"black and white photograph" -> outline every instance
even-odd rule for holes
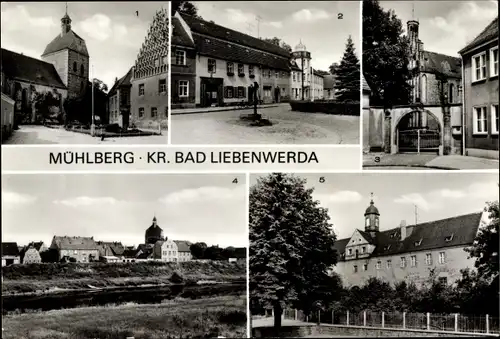
[[[363,56],[363,168],[368,169],[421,169],[450,170],[499,169],[499,126],[498,35],[498,1],[388,1],[368,0],[363,2],[362,14]]]
[[[159,338],[244,338],[247,334],[247,250],[248,244],[246,174],[240,174],[146,174],[44,174],[8,175],[2,174],[2,339],[82,338],[120,339]]]
[[[250,304],[252,337],[400,337],[459,336],[490,337],[499,335],[499,270],[498,259],[499,203],[498,174],[446,172],[439,173],[365,173],[345,174],[290,174],[286,173],[254,174],[250,176],[249,215],[249,238]]]
[[[172,1],[171,92],[171,144],[360,144],[360,1],[229,1],[225,2],[203,1]]]
[[[1,53],[2,143],[7,145],[60,144],[168,144],[168,114],[169,28],[170,6],[168,2],[105,2],[1,2]]]

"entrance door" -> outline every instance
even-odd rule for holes
[[[121,114],[122,125],[121,127],[125,129],[126,129],[129,127],[129,123],[130,117],[129,109],[122,109]]]
[[[280,88],[278,87],[277,86],[274,90],[274,102],[277,103],[279,102],[280,96]]]
[[[424,111],[415,111],[410,113],[409,113],[401,119],[397,127],[396,134],[396,142],[399,152],[415,152],[419,153],[424,152],[439,152],[439,147],[441,144],[441,135],[438,121],[430,114]]]
[[[208,107],[213,105],[218,106],[223,106],[223,97],[222,93],[223,83],[223,78],[210,78],[200,77],[201,86],[200,97],[200,102],[201,106]]]

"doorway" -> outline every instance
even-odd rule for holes
[[[202,107],[219,106],[223,106],[223,78],[211,78],[201,77],[200,103]]]

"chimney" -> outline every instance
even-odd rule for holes
[[[404,220],[402,220],[400,224],[401,236],[401,241],[402,241],[407,237],[406,232],[406,221]]]

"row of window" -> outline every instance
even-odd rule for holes
[[[150,117],[153,118],[159,117],[158,116],[158,109],[155,107],[151,107],[150,113]],[[145,111],[144,107],[139,107],[138,110],[138,114],[139,118],[144,118],[145,116]],[[165,107],[164,112],[164,117],[167,117],[168,115],[168,107]]]
[[[438,261],[439,264],[446,264],[446,256],[445,252],[439,252]],[[427,252],[425,259],[425,265],[432,265],[433,261],[432,254]],[[415,255],[410,256],[410,267],[416,267],[418,263],[416,254]],[[400,268],[407,268],[407,258],[403,256],[400,259]],[[389,258],[386,262],[386,268],[388,269],[392,268],[392,260]],[[382,261],[379,259],[376,263],[376,269],[378,270],[382,268]],[[368,271],[368,264],[366,263],[362,265],[362,271]],[[354,273],[358,273],[358,265],[354,265],[353,268]]]
[[[166,251],[162,251],[162,255],[165,256],[169,256],[176,255],[177,252],[176,251],[172,251],[168,250],[169,251],[164,250]]]
[[[483,106],[479,107],[473,107],[473,130],[474,134],[488,134],[488,123],[487,106]],[[494,104],[490,106],[491,108],[491,134],[499,134],[499,104]]]
[[[235,87],[231,86],[225,86],[224,91],[224,98],[229,98],[227,99],[234,98],[246,98],[246,88],[242,86]]]
[[[158,93],[166,93],[167,91],[167,83],[166,79],[159,79],[158,84]],[[139,84],[138,87],[138,95],[140,96],[144,96],[145,94],[145,85],[143,84]]]
[[[77,61],[73,62],[73,72],[76,73],[78,72],[77,62],[75,62]],[[84,76],[84,73],[85,69],[83,63],[80,67],[80,76]]]
[[[493,77],[498,76],[499,72],[498,59],[498,45],[488,51],[484,51],[472,57],[472,82],[484,80],[488,77]],[[489,62],[487,62],[487,52],[489,55]],[[489,67],[486,66],[489,64]],[[486,70],[489,68],[489,71]]]

